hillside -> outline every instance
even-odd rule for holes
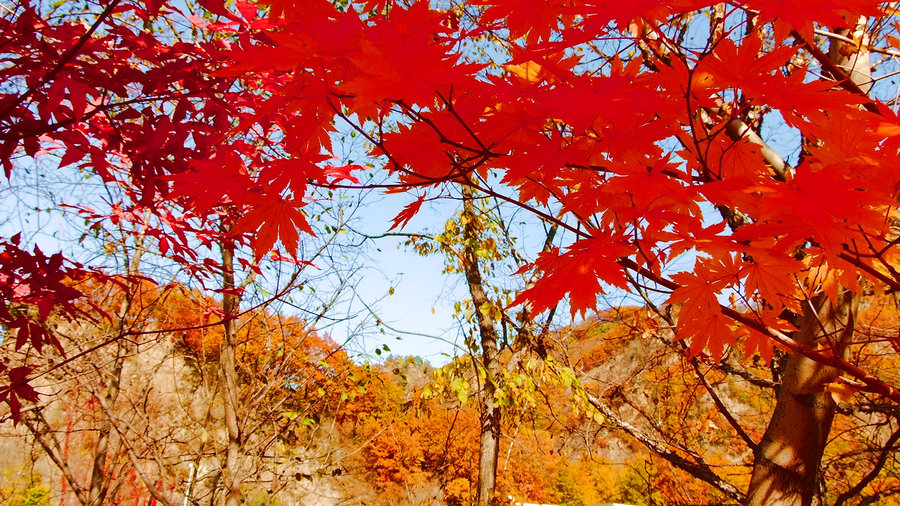
[[[579,325],[548,334],[546,361],[524,349],[503,355],[505,375],[496,397],[506,411],[497,480],[502,496],[525,502],[582,505],[601,503],[654,504],[729,504],[731,488],[745,488],[752,463],[752,444],[760,439],[775,396],[784,354],[778,351],[771,364],[729,350],[718,364],[705,357],[685,358],[683,346],[644,308],[609,310]],[[465,356],[437,370],[416,357],[390,357],[380,364],[357,365],[333,342],[306,329],[301,322],[261,312],[242,322],[241,391],[252,401],[271,408],[251,411],[252,428],[240,467],[255,485],[241,490],[246,504],[470,504],[477,480],[479,379]],[[216,461],[227,421],[215,398],[213,375],[218,339],[213,329],[162,334],[127,346],[127,355],[118,374],[122,394],[114,407],[101,400],[116,363],[114,349],[75,361],[41,384],[42,402],[24,412],[20,425],[3,424],[0,501],[6,504],[79,504],[72,483],[87,488],[96,456],[104,451],[105,479],[112,483],[107,501],[150,502],[148,483],[199,505],[217,501]],[[823,468],[831,483],[842,485],[821,499],[829,504],[870,474],[894,427],[895,412],[883,410],[859,393],[843,402]],[[898,504],[900,466],[889,458],[862,488],[882,504]],[[894,306],[886,304],[863,312],[869,329],[898,328]],[[75,343],[87,342],[101,329],[85,323],[64,332]],[[164,308],[187,303],[171,299],[162,309],[169,318],[194,319],[189,311],[173,312]],[[104,428],[111,431],[107,449],[97,447]],[[858,360],[873,360],[860,352]]]

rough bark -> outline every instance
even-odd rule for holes
[[[481,364],[485,373],[483,388],[481,394],[479,474],[476,504],[485,505],[490,503],[495,488],[502,420],[501,411],[494,401],[496,387],[495,379],[500,373],[499,352],[495,324],[489,310],[481,310],[488,307],[490,301],[485,291],[476,252],[479,239],[475,221],[477,217],[474,202],[474,192],[469,186],[462,186],[463,210],[462,214],[464,247],[463,254],[464,273],[475,310],[481,343]]]

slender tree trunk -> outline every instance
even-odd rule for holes
[[[789,358],[773,415],[755,455],[754,467],[747,498],[747,505],[811,505],[817,489],[818,471],[836,410],[836,404],[825,387],[839,376],[839,370],[824,366],[795,353]],[[852,341],[859,297],[849,292],[843,292],[832,302],[824,294],[811,299],[798,319],[795,339],[803,344],[814,346],[820,345],[828,347],[838,356],[844,356],[848,344]],[[860,18],[853,30],[835,30],[838,34],[859,42],[854,44],[839,40],[832,40],[828,56],[865,92],[871,87],[870,62],[865,18]]]
[[[242,438],[238,421],[237,408],[237,372],[235,362],[235,319],[241,299],[235,294],[234,265],[234,249],[232,244],[225,241],[221,246],[223,277],[223,311],[225,315],[223,323],[223,342],[220,352],[219,379],[228,439],[222,477],[226,492],[224,504],[228,506],[238,506],[241,499],[239,469],[241,462],[241,443]]]
[[[469,186],[462,186],[463,206],[462,214],[464,247],[463,257],[464,269],[478,324],[481,342],[481,360],[485,373],[484,384],[481,395],[480,432],[480,450],[478,484],[476,503],[480,505],[489,505],[495,489],[502,418],[500,409],[494,402],[496,385],[494,380],[500,373],[499,352],[495,324],[489,310],[482,310],[489,302],[483,283],[476,252],[479,239],[475,221],[477,217],[474,202],[474,192]]]
[[[61,449],[52,429],[40,409],[36,409],[29,415],[23,416],[22,421],[33,435],[35,439],[41,446],[47,455],[60,471],[62,476],[60,488],[62,497],[66,492],[67,483],[80,504],[90,504],[89,490],[85,490],[72,474],[72,470],[68,462],[68,439],[70,426],[67,427],[65,448]]]
[[[108,479],[105,471],[107,458],[112,432],[110,422],[107,421],[101,425],[96,443],[92,450],[92,465],[91,469],[89,499],[88,504],[93,505],[103,504],[108,488]],[[112,372],[106,384],[106,402],[111,406],[115,405],[118,396],[122,371],[126,354],[126,344],[120,340],[116,344],[116,354]]]
[[[92,450],[92,458],[90,480],[90,489],[88,495],[88,505],[99,505],[104,503],[109,487],[110,480],[106,473],[106,463],[110,448],[112,432],[112,420],[107,420],[101,424],[96,443]],[[105,401],[111,409],[116,403],[120,389],[121,377],[125,359],[133,347],[129,342],[119,339],[116,343],[116,354],[113,365],[113,369],[106,382],[104,395]],[[126,318],[134,299],[135,293],[139,288],[139,283],[130,284],[121,304],[114,331],[121,337],[126,325]],[[126,273],[130,276],[135,276],[139,274],[139,269],[145,241],[143,236],[139,235],[136,239],[133,256],[129,258],[126,253]]]

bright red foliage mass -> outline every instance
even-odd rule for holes
[[[753,2],[730,13],[724,34],[690,50],[672,38],[672,27],[714,2],[481,1],[446,11],[426,2],[331,3],[324,0],[239,2],[234,13],[220,0],[202,2],[212,15],[192,23],[217,33],[200,42],[159,37],[117,14],[133,12],[150,27],[158,16],[185,19],[173,4],[111,1],[97,14],[64,11],[50,24],[45,7],[24,2],[4,21],[0,153],[6,174],[19,169],[16,157],[58,150],[61,166],[76,164],[127,190],[131,202],[125,219],[141,222],[141,209],[153,213],[163,225],[145,225],[171,259],[194,266],[196,244],[226,239],[251,244],[258,260],[279,242],[294,255],[302,233],[313,233],[303,212],[308,185],[356,184],[350,166],[325,168],[326,161],[341,156],[330,138],[342,128],[367,139],[371,157],[394,177],[395,188],[440,193],[446,182],[469,185],[531,211],[569,231],[576,241],[542,254],[530,268],[544,272],[542,279],[518,298],[542,312],[567,296],[572,314],[593,309],[605,287],[651,286],[682,307],[676,330],[696,354],[707,348],[717,357],[738,331],[754,335],[746,342],[769,355],[768,335],[776,344],[838,367],[898,402],[898,391],[835,356],[795,342],[781,309],[795,310],[820,292],[835,298],[838,285],[857,292],[900,289],[894,223],[900,172],[900,119],[883,102],[868,94],[813,44],[814,26],[853,28],[860,17],[887,18],[880,2]],[[42,317],[56,305],[66,311],[73,294],[55,284],[63,262],[6,244],[21,260],[0,263],[3,323],[40,344],[48,335],[12,316],[18,306],[36,304]],[[795,168],[764,156],[768,147],[743,131],[759,128],[752,110],[779,117],[805,139]],[[50,280],[37,300],[13,296],[20,270],[35,263],[49,262],[40,273]],[[632,48],[602,62],[586,58],[586,44],[613,39]],[[422,197],[395,219],[394,226],[409,222]],[[670,274],[694,254],[699,254],[692,269]],[[762,24],[773,20],[774,38]],[[713,206],[730,209],[719,217]],[[506,40],[491,39],[505,30]]]
[[[275,96],[296,96],[299,88],[312,90],[292,114],[298,125],[327,109],[369,140],[373,151],[402,186],[434,186],[450,181],[471,185],[527,207],[573,232],[578,239],[566,249],[544,252],[533,266],[544,277],[517,300],[530,301],[541,312],[568,294],[572,313],[593,309],[604,285],[626,288],[631,275],[671,293],[667,302],[683,304],[677,335],[691,341],[694,354],[708,347],[716,357],[742,324],[772,336],[778,344],[823,360],[828,358],[787,338],[780,308],[794,309],[835,280],[856,291],[870,282],[894,290],[900,285],[890,259],[897,244],[892,226],[898,182],[894,112],[867,95],[830,61],[818,61],[833,79],[818,79],[793,62],[810,49],[813,23],[851,27],[847,20],[884,15],[876,1],[816,7],[787,2],[754,2],[759,20],[775,20],[775,47],[764,47],[762,28],[747,24],[748,37],[717,39],[706,52],[673,52],[664,25],[678,16],[709,6],[710,2],[640,3],[621,12],[596,2],[487,2],[487,10],[464,10],[477,19],[454,28],[456,13],[434,10],[421,1],[368,14],[352,6],[334,11],[321,2],[306,2],[300,6],[271,1],[272,12],[291,12],[275,32],[234,49],[232,69],[268,76]],[[798,167],[775,167],[760,154],[766,147],[730,130],[754,107],[776,111],[807,140]],[[602,65],[578,57],[585,41],[602,38],[611,20],[619,29],[631,28],[631,42],[643,49],[626,63],[615,58]],[[466,43],[477,47],[486,27],[509,29],[507,62],[502,54],[489,55],[508,72],[492,70]],[[689,250],[701,254],[692,270],[669,276],[670,267]],[[721,216],[719,225],[705,226],[714,205],[742,215],[740,224]],[[327,32],[341,40],[327,44],[296,44]],[[512,193],[493,183],[488,173],[497,172]],[[741,296],[740,304],[723,303],[732,291]],[[751,339],[766,354],[769,346]],[[398,220],[408,221],[409,209]]]

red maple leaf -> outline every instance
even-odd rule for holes
[[[672,276],[672,280],[682,286],[673,291],[667,302],[674,304],[681,304],[677,328],[677,336],[690,342],[689,351],[695,356],[708,346],[716,360],[721,356],[725,342],[736,344],[734,334],[731,330],[732,321],[721,313],[719,298],[726,289],[737,285],[740,279],[741,263],[733,254],[716,258],[699,257],[692,272],[681,272]]]
[[[298,230],[314,236],[314,232],[301,209],[305,204],[292,200],[283,200],[279,198],[267,198],[257,197],[251,208],[240,218],[231,231],[231,235],[237,235],[255,232],[255,239],[253,245],[254,256],[258,260],[264,255],[272,250],[276,242],[279,240],[289,254],[296,256],[299,244],[299,237]]]
[[[37,403],[39,394],[28,382],[27,376],[33,368],[25,366],[8,369],[7,373],[9,380],[8,384],[0,387],[0,402],[5,402],[9,405],[11,413],[10,416],[15,426],[21,418],[21,399]],[[0,363],[0,372],[3,372],[8,367]]]
[[[532,305],[533,314],[538,314],[555,306],[565,295],[569,294],[570,311],[573,316],[579,312],[583,314],[588,310],[596,307],[597,295],[605,292],[600,283],[604,282],[622,289],[628,289],[624,271],[617,261],[618,257],[625,256],[634,251],[634,247],[621,237],[612,236],[578,241],[561,254],[558,248],[540,253],[532,267],[543,273],[533,287],[523,292],[513,301],[512,305],[520,304],[528,300]],[[598,231],[597,236],[604,235]]]
[[[221,158],[208,160],[197,160],[192,163],[192,171],[174,175],[164,178],[172,182],[171,195],[177,198],[183,198],[187,207],[195,210],[202,214],[209,212],[215,207],[225,204],[242,202],[253,184],[239,160],[235,160],[237,164],[222,163]]]
[[[425,195],[421,195],[417,200],[406,205],[400,213],[396,217],[392,219],[393,223],[389,230],[400,227],[401,231],[415,215],[417,213],[425,199]]]

